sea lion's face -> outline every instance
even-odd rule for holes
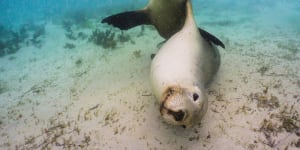
[[[164,99],[164,100],[161,105],[160,110],[162,116],[166,122],[175,125],[180,125],[184,127],[190,127],[196,122],[201,120],[207,109],[207,99],[205,95],[197,88],[190,90],[191,89],[169,88],[165,94]]]

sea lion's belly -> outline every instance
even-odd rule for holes
[[[193,36],[188,36],[176,37],[176,35],[170,39],[172,41],[168,41],[168,45],[164,45],[160,51],[156,55],[152,62],[151,71],[151,75],[152,83],[154,87],[154,91],[157,97],[161,97],[166,88],[170,86],[175,86],[179,85],[182,87],[187,87],[194,86],[203,87],[212,80],[212,78],[217,71],[219,67],[220,61],[219,53],[217,49],[201,37],[197,38],[189,38]]]

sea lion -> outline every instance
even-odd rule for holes
[[[136,26],[145,24],[146,25],[154,25],[158,32],[163,38],[168,39],[182,28],[186,17],[186,0],[150,0],[147,6],[143,9],[134,11],[130,11],[124,12],[117,14],[104,18],[101,22],[103,23],[107,23],[114,26],[119,28],[122,30],[126,30],[132,28]],[[218,38],[204,30],[199,27],[200,34],[208,41],[225,49],[225,46]]]
[[[187,15],[183,27],[165,42],[152,61],[150,75],[154,93],[160,104],[160,113],[166,122],[176,125],[180,125],[184,127],[190,127],[202,118],[205,113],[206,113],[208,104],[205,92],[205,88],[217,72],[220,65],[220,55],[216,46],[211,44],[203,38],[203,37],[199,32],[194,19],[190,0],[186,0],[186,9]]]

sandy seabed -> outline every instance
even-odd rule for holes
[[[159,105],[152,92],[149,76],[151,60],[149,56],[157,51],[157,44],[164,40],[151,28],[146,27],[143,35],[138,37],[141,31],[140,26],[125,32],[131,36],[131,41],[123,43],[118,43],[115,49],[106,49],[83,40],[71,40],[66,38],[64,28],[51,22],[47,23],[42,47],[24,46],[17,53],[0,58],[0,76],[1,82],[0,107],[0,149],[167,149],[210,149],[214,150],[223,149],[298,149],[300,145],[300,49],[300,33],[294,32],[287,33],[275,27],[267,31],[265,27],[251,26],[253,22],[247,22],[241,25],[232,27],[213,27],[209,31],[219,37],[226,44],[226,49],[220,49],[222,59],[220,69],[215,79],[207,90],[209,100],[208,111],[201,123],[189,129],[185,129],[164,123],[159,113]],[[72,49],[63,48],[66,43],[73,43],[76,47]],[[91,29],[78,29],[73,32],[81,31],[91,35]],[[98,24],[102,29],[111,29],[108,25]]]

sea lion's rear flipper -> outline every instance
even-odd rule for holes
[[[223,47],[221,48],[225,48],[225,45],[221,42],[223,41],[221,41],[216,37],[208,32],[200,28],[199,29],[200,33],[204,39],[205,39],[209,42],[215,43],[214,44]]]
[[[147,10],[140,10],[136,11],[130,11],[117,14],[105,18],[100,22],[103,23],[107,23],[122,30],[127,30],[136,26],[144,24],[151,24],[151,22],[148,13],[145,11]]]

